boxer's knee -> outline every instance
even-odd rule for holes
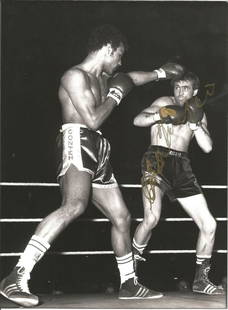
[[[131,216],[129,212],[129,211],[125,210],[127,211],[121,213],[117,216],[115,218],[113,222],[113,224],[118,230],[123,232],[129,230],[131,222]]]
[[[201,227],[200,228],[201,232],[206,236],[211,239],[213,239],[215,235],[217,226],[216,220],[212,217],[208,218],[210,219],[205,219],[203,222]]]
[[[73,220],[78,217],[85,212],[87,206],[85,202],[81,199],[77,199],[76,201],[68,201],[62,204],[60,208],[59,207],[60,216],[67,221],[69,221]]]
[[[147,230],[153,230],[151,229],[155,228],[159,221],[159,217],[151,213],[149,216],[144,217],[143,222],[144,228],[145,226]]]

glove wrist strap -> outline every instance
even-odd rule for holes
[[[107,97],[111,97],[112,98],[116,101],[116,105],[119,105],[120,101],[122,100],[123,94],[121,90],[117,88],[110,88],[109,90],[109,94],[108,92]]]
[[[199,129],[201,125],[201,123],[200,122],[194,123],[188,122],[189,128],[193,131],[195,131]]]
[[[157,74],[158,77],[157,80],[161,79],[165,79],[166,77],[166,72],[161,68],[159,69],[154,70]]]

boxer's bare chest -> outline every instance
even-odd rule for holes
[[[104,103],[105,99],[107,95],[107,89],[108,91],[107,82],[107,78],[103,76],[101,76],[97,78],[95,77],[90,77],[90,84],[91,90],[96,100],[96,106],[98,106]]]
[[[151,143],[155,145],[159,145],[177,150],[182,151],[187,151],[190,142],[192,137],[192,132],[187,124],[180,125],[164,124],[159,124],[151,127]]]

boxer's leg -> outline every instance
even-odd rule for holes
[[[126,206],[121,193],[118,187],[108,188],[93,188],[93,202],[110,220],[112,224],[111,236],[112,240],[112,244],[118,266],[120,272],[121,284],[119,295],[119,299],[140,299],[159,298],[163,296],[161,293],[153,291],[149,289],[138,283],[137,279],[135,275],[133,263],[133,256],[131,251],[130,230],[130,226],[131,218],[128,210]]]
[[[151,186],[144,186],[142,193],[143,204],[144,210],[144,214],[143,221],[138,225],[134,234],[132,246],[133,246],[134,259],[135,263],[135,269],[137,272],[137,265],[139,261],[145,261],[145,259],[141,256],[149,241],[151,237],[153,228],[156,226],[160,218],[162,203],[162,199],[164,194],[162,190],[158,186],[154,186],[154,192],[155,196],[153,202],[149,197],[151,196],[148,194],[151,190]]]
[[[210,260],[212,253],[215,238],[216,226],[216,222],[214,218],[211,214],[208,208],[206,200],[203,194],[195,195],[183,198],[178,198],[179,203],[181,204],[183,208],[195,222],[199,229],[199,234],[196,249],[196,271],[194,280],[193,285],[193,292],[203,293],[211,295],[224,294],[224,290],[218,287],[209,281],[208,276],[210,269]]]
[[[72,165],[61,179],[62,204],[61,204],[60,208],[53,212],[45,218],[43,220],[38,226],[34,234],[30,240],[24,252],[21,256],[16,266],[10,274],[0,282],[0,293],[11,301],[25,307],[31,307],[37,305],[39,302],[38,297],[30,293],[28,286],[28,281],[30,278],[30,273],[35,265],[43,256],[49,247],[52,241],[75,219],[81,214],[83,213],[87,205],[91,186],[91,176],[86,172],[77,171],[79,170]]]

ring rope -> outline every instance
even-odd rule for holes
[[[42,218],[2,218],[4,219],[0,219],[0,222],[4,223],[17,222],[17,223],[24,222],[40,222],[44,219]],[[193,221],[193,219],[191,218],[163,218],[159,219],[162,221],[173,222],[180,222],[189,221]],[[77,219],[77,221],[79,221],[84,222],[82,221],[91,222],[110,222],[110,220],[106,218],[102,218],[92,219],[85,218],[81,219]],[[226,221],[228,220],[228,218],[224,217],[220,217],[216,218],[216,220],[221,222]],[[135,221],[140,222],[144,219],[142,218],[133,218],[132,220]]]
[[[112,251],[68,251],[66,252],[47,252],[48,255],[107,255],[114,254],[114,252]],[[153,254],[169,254],[173,253],[180,254],[192,253],[196,253],[196,250],[149,250],[151,251],[146,251],[146,253]],[[20,256],[23,253],[21,252],[17,252],[13,253],[0,253],[0,257]],[[228,251],[226,250],[221,250],[214,250],[213,252],[220,254],[226,254]]]
[[[60,185],[57,183],[49,183],[41,182],[43,183],[35,182],[0,182],[0,186],[27,186],[50,187],[57,187]],[[70,255],[96,255],[101,254],[105,255],[110,254],[114,254],[114,251],[73,251],[69,252],[50,252],[47,254]],[[155,254],[182,253],[196,253],[196,250],[151,250],[146,253]],[[12,219],[4,218],[6,219],[0,219],[0,222],[38,222],[42,221],[42,218]],[[185,221],[194,221],[190,218],[161,218],[162,221],[178,222]],[[227,189],[228,186],[224,185],[202,185],[201,188],[216,189]],[[109,222],[109,219],[103,218],[97,219],[78,219],[78,221],[103,222]],[[120,187],[131,188],[140,188],[143,187],[139,184],[120,184]],[[19,256],[23,253],[0,253],[0,257]],[[215,250],[212,252],[221,253],[228,253],[228,250]],[[217,221],[227,221],[227,218],[216,218]],[[135,218],[134,221],[142,221],[142,218]]]
[[[28,186],[47,187],[58,187],[59,185],[58,183],[54,183],[36,182],[0,182],[0,186]],[[227,185],[203,185],[200,187],[204,188],[211,189],[227,189],[228,187]],[[121,184],[118,186],[122,187],[129,188],[140,188],[142,187],[141,184]]]

